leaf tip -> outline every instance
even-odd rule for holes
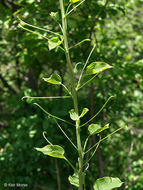
[[[26,97],[27,96],[25,96],[21,98],[21,99],[23,102]]]
[[[46,78],[43,77],[42,79],[46,82]]]
[[[40,106],[36,103],[33,103],[33,105]]]
[[[35,148],[37,147],[33,148],[38,151],[40,151],[40,148]]]
[[[27,99],[31,97],[29,96],[25,96],[21,98],[22,102],[24,99]]]

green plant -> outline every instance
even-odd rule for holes
[[[49,30],[40,28],[29,24],[23,21],[18,17],[20,21],[20,27],[39,36],[49,41],[48,42],[49,50],[56,49],[60,48],[65,54],[67,65],[70,81],[70,88],[66,87],[66,85],[62,83],[62,78],[58,74],[54,73],[48,78],[43,78],[45,82],[50,83],[56,85],[62,85],[65,89],[68,95],[69,96],[43,97],[34,97],[26,96],[22,98],[32,99],[65,98],[72,98],[74,108],[69,111],[70,118],[74,121],[74,123],[65,120],[49,113],[40,105],[36,103],[33,103],[37,106],[47,114],[48,116],[53,117],[56,123],[65,136],[73,146],[78,153],[78,165],[74,166],[71,162],[65,155],[65,150],[61,146],[57,145],[53,145],[45,136],[46,132],[43,132],[43,136],[48,143],[49,144],[42,148],[36,148],[36,150],[41,152],[46,155],[57,158],[64,159],[72,168],[74,172],[72,176],[69,176],[69,180],[71,184],[79,188],[79,190],[86,190],[85,176],[88,168],[89,162],[95,154],[99,146],[100,142],[101,142],[115,133],[122,129],[120,128],[103,138],[101,138],[100,133],[109,128],[109,123],[102,127],[98,124],[89,124],[88,128],[89,135],[83,143],[81,141],[81,131],[83,126],[88,125],[103,109],[113,96],[109,97],[108,99],[99,111],[93,117],[83,124],[81,124],[81,120],[89,110],[88,108],[83,108],[82,112],[79,114],[78,96],[77,96],[80,89],[94,80],[97,75],[106,70],[112,68],[108,63],[96,61],[89,64],[89,61],[96,46],[94,45],[83,67],[79,76],[78,82],[76,83],[74,71],[72,61],[71,63],[70,49],[76,46],[78,46],[87,41],[90,41],[90,39],[85,39],[80,42],[72,47],[69,47],[69,44],[67,36],[67,20],[68,16],[86,0],[79,1],[81,0],[70,0],[70,1],[65,12],[65,5],[64,0],[59,0],[61,15],[62,24],[63,25],[59,24],[60,30],[61,28],[61,33],[54,32]],[[122,182],[117,178],[108,177],[104,177],[96,180],[94,184],[94,190],[110,190],[121,186]],[[77,146],[75,145],[56,120],[59,120],[75,127],[76,133],[77,142]],[[87,150],[87,145],[89,138],[95,134],[99,139],[97,143]],[[44,30],[52,35],[48,38],[41,34],[37,32],[31,30],[24,25],[35,28],[39,30]],[[91,75],[90,79],[83,84],[81,82],[85,68],[86,70],[86,76]],[[58,13],[51,12],[50,16],[58,23],[59,23]],[[85,159],[86,155],[95,148],[88,160]],[[78,63],[75,67],[77,67]]]

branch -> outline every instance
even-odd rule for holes
[[[48,40],[48,38],[44,36],[37,32],[31,30],[24,27],[20,24],[19,25],[22,29],[34,34],[39,36],[47,40]]]
[[[62,99],[71,98],[71,96],[62,96],[48,97],[35,97],[26,96],[22,97],[22,100],[27,99]]]
[[[55,35],[62,36],[60,34],[47,29],[36,26],[34,25],[30,25],[32,24],[27,23],[24,21],[18,16],[17,15],[18,20],[25,25],[26,25],[33,28],[40,30],[45,31],[49,33],[51,33]]]
[[[90,120],[85,123],[81,125],[81,127],[84,126],[94,119],[104,108],[109,101],[113,98],[114,98],[114,96],[110,96],[107,101],[106,101],[102,107]]]
[[[66,16],[67,16],[72,12],[83,3],[86,1],[84,0],[82,1],[78,4],[72,9],[67,13],[66,12]]]
[[[95,144],[88,150],[83,154],[85,154],[92,150],[95,146],[97,146],[99,142],[101,142],[110,137],[114,134],[118,132],[119,131],[125,127],[120,127],[120,128],[116,130],[110,134],[100,140]]]
[[[75,125],[63,119],[53,115],[48,112],[38,104],[36,103],[33,104],[37,106],[41,109],[41,110],[49,116],[61,121],[73,126],[75,126]]]
[[[62,128],[58,123],[56,120],[57,119],[54,119],[57,125],[62,132],[69,141],[73,146],[76,150],[78,150],[76,146],[75,145],[68,136]]]
[[[91,82],[92,82],[92,80],[99,74],[97,74],[95,75],[87,81],[82,85],[78,87],[77,85],[77,90],[81,89],[83,87]]]
[[[81,79],[83,75],[83,73],[88,63],[90,58],[91,58],[93,52],[96,46],[96,43],[91,50],[85,63],[80,75],[77,86],[77,88],[80,84]]]

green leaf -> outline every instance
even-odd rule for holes
[[[26,0],[26,2],[30,4],[34,3],[35,0]]]
[[[107,69],[111,68],[113,67],[108,64],[104,62],[94,62],[92,63],[88,66],[87,67],[86,71],[87,75],[96,74],[97,74]]]
[[[89,124],[88,131],[89,131],[90,135],[94,135],[99,133],[109,128],[109,124],[108,124],[103,127],[99,126],[101,125],[95,124],[91,124],[90,126]]]
[[[107,124],[98,131],[96,132],[99,133],[109,128],[109,124]]]
[[[42,148],[35,148],[36,150],[41,152],[45,155],[51,156],[52,157],[64,159],[64,152],[65,152],[63,148],[57,145],[48,145]]]
[[[54,20],[58,20],[58,12],[51,12],[50,15]]]
[[[76,113],[74,109],[72,109],[68,112],[70,113],[70,118],[75,121],[79,119],[80,118]]]
[[[119,187],[123,184],[122,183],[119,178],[105,177],[97,179],[94,185],[94,190],[111,190],[115,188]]]
[[[84,108],[80,116],[80,118],[84,116],[89,110],[88,108]]]
[[[81,0],[70,0],[70,3],[74,4],[75,3],[79,2]]]
[[[68,178],[71,184],[77,187],[79,187],[79,177],[77,172],[75,172],[72,176],[68,176],[70,177]]]
[[[101,126],[97,124],[91,124],[90,126],[89,124],[88,130],[90,134],[91,135],[97,134],[95,133],[102,128],[101,127]]]
[[[62,80],[61,77],[57,74],[53,73],[55,74],[53,74],[48,78],[43,78],[44,81],[49,83],[54,84],[61,85],[62,83],[61,84]]]
[[[55,48],[61,44],[63,42],[61,41],[60,41],[58,37],[54,37],[48,40],[48,44],[49,50],[51,50]]]

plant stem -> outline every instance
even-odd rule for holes
[[[69,72],[70,78],[71,79],[72,91],[73,100],[74,104],[75,111],[78,115],[78,106],[77,97],[77,93],[75,89],[75,84],[74,79],[73,70],[70,58],[68,45],[67,34],[67,22],[66,20],[64,7],[63,0],[59,0],[60,2],[61,13],[62,17],[62,21],[63,35],[64,39],[65,51],[66,58]]]
[[[60,5],[62,20],[63,35],[64,39],[65,53],[68,69],[71,83],[72,91],[72,95],[74,107],[76,114],[79,115],[78,107],[77,92],[75,87],[74,74],[72,65],[70,57],[68,44],[67,33],[67,22],[65,12],[63,0],[59,0],[60,4]],[[83,178],[83,153],[81,144],[80,131],[80,119],[76,121],[76,128],[77,144],[79,156],[79,172],[78,170],[79,178],[79,190],[83,190],[83,183],[84,185]]]
[[[77,143],[78,147],[79,159],[79,169],[78,173],[79,177],[79,190],[83,190],[84,179],[83,176],[84,175],[83,170],[83,152],[81,144],[80,131],[80,125],[79,127],[80,121],[77,121],[76,124],[76,129]]]

